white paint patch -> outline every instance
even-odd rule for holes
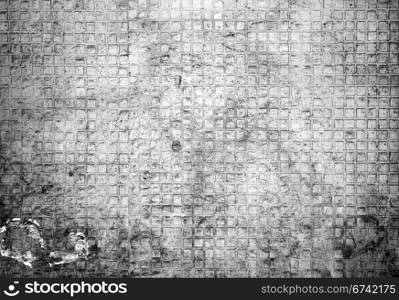
[[[30,268],[32,268],[34,262],[37,261],[37,257],[33,254],[31,250],[25,250],[13,245],[11,235],[14,230],[24,230],[28,237],[39,242],[40,249],[47,250],[47,245],[40,232],[41,226],[36,220],[31,219],[21,222],[21,218],[14,218],[7,221],[6,224],[0,227],[1,240],[0,243],[0,255],[3,257],[7,257],[15,260]],[[55,261],[48,264],[52,266],[70,263],[82,258],[86,260],[89,253],[88,243],[84,233],[80,232],[75,232],[68,234],[68,243],[71,247],[71,250],[67,251],[51,251],[48,258]]]

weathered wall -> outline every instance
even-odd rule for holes
[[[0,214],[2,218],[3,256],[14,254],[14,258],[1,257],[0,273],[4,276],[71,276],[286,277],[399,276],[398,229],[399,225],[398,166],[399,65],[398,59],[399,2],[395,0],[115,0],[90,1],[76,0],[1,0],[0,5],[0,121]],[[56,253],[77,253],[87,246],[87,253],[60,265],[49,265]],[[88,244],[78,249],[73,239],[80,231]],[[46,248],[38,244],[40,237],[46,242]],[[30,259],[32,266],[22,264]]]

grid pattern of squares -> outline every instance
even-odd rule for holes
[[[385,0],[0,0],[0,214],[1,218],[32,217],[42,225],[44,237],[52,247],[63,247],[64,230],[69,229],[81,230],[87,234],[91,252],[90,258],[54,268],[39,263],[31,269],[2,258],[0,274],[8,276],[98,276],[257,277],[398,276],[399,180],[398,164],[399,68],[398,58],[399,2]]]

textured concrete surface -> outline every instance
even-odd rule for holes
[[[399,0],[161,0],[0,0],[0,190],[1,242],[0,276],[54,276],[271,277],[348,277],[399,276],[398,230],[399,226],[399,174],[398,167],[399,65],[398,60]]]

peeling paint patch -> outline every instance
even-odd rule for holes
[[[68,236],[68,248],[70,248],[70,251],[58,251],[50,252],[50,258],[54,259],[54,262],[48,264],[51,266],[66,264],[77,260],[81,258],[87,259],[89,252],[89,246],[85,234],[81,232],[77,232],[75,233],[70,233]]]
[[[24,247],[20,245],[13,245],[13,240],[12,238],[16,231],[23,231],[19,234],[23,234],[35,241],[40,245],[38,245],[42,250],[46,249],[46,244],[40,232],[40,226],[38,222],[34,220],[30,219],[23,221],[19,218],[15,218],[11,219],[8,219],[5,224],[1,228],[1,233],[0,252],[1,256],[10,258],[15,260],[25,265],[25,266],[32,267],[32,265],[37,259],[33,252],[37,252],[37,249],[24,249]],[[35,248],[35,243],[32,243],[32,248]]]
[[[66,250],[62,251],[49,251],[48,246],[41,232],[41,226],[36,220],[30,219],[22,220],[19,218],[14,218],[12,219],[8,219],[0,228],[1,241],[0,244],[0,253],[2,257],[6,257],[17,261],[30,268],[32,268],[35,262],[43,261],[49,261],[49,266],[61,265],[73,262],[79,259],[87,259],[89,252],[89,246],[85,234],[81,232],[71,232],[67,237]],[[17,236],[22,236],[21,243],[15,243],[13,236]]]

